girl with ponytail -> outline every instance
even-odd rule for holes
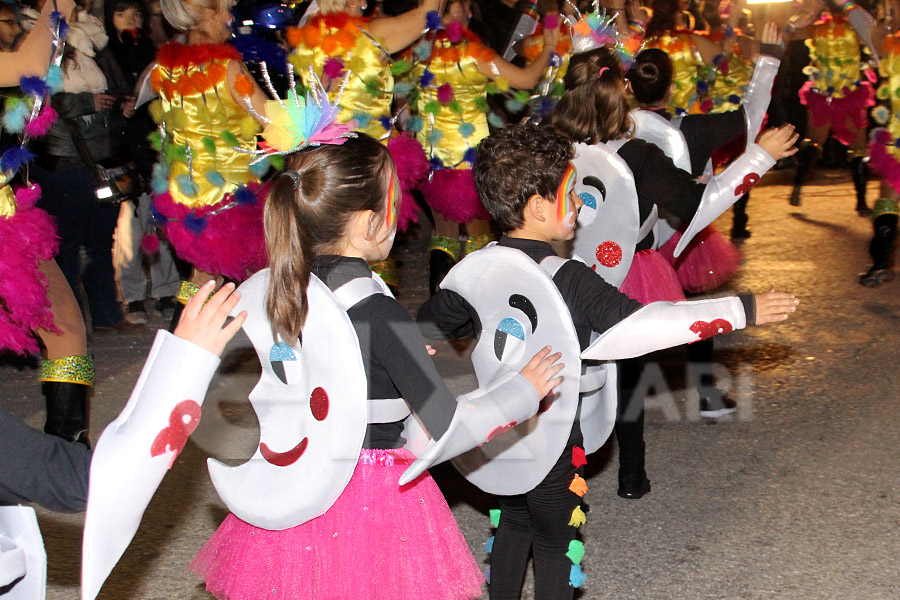
[[[369,267],[369,262],[384,259],[392,248],[401,198],[397,170],[386,147],[366,134],[288,154],[284,172],[274,181],[263,214],[269,260],[268,287],[263,298],[273,340],[310,351],[318,344],[335,344],[312,338],[314,320],[313,275],[330,289],[350,320],[357,337],[368,388],[365,433],[352,476],[319,516],[281,530],[253,526],[231,512],[190,566],[219,599],[418,598],[461,600],[480,597],[483,577],[439,489],[427,471],[410,475],[411,481],[401,486],[400,477],[414,462],[423,468],[465,451],[497,434],[502,425],[527,419],[536,413],[540,401],[558,382],[558,355],[542,349],[519,374],[512,373],[489,392],[477,390],[457,401],[436,370],[416,324]],[[418,456],[404,447],[410,421],[420,422],[431,441]],[[329,463],[347,457],[327,456],[316,468],[319,479],[328,478]],[[329,423],[347,437],[354,435],[346,421]],[[331,399],[330,421],[340,414],[337,395]],[[343,363],[333,366],[337,373],[351,372]],[[304,502],[303,493],[290,501]]]

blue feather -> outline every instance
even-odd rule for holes
[[[150,221],[153,226],[157,227],[161,227],[167,223],[168,219],[161,213],[156,209],[155,205],[151,204],[150,209]]]
[[[238,203],[242,205],[251,205],[256,203],[257,199],[255,194],[250,190],[246,187],[241,186],[233,193]]]
[[[477,153],[475,148],[469,148],[465,151],[463,159],[464,161],[474,165],[476,158]]]
[[[254,163],[249,166],[249,170],[254,177],[261,179],[268,171],[271,166],[271,164],[268,159],[263,159],[258,162]]]
[[[8,133],[18,134],[23,132],[30,113],[29,107],[25,103],[20,103],[11,109],[7,108],[2,118],[3,127]]]
[[[408,119],[406,123],[405,129],[413,133],[417,133],[421,131],[424,125],[424,121],[422,117],[416,115]]]
[[[434,171],[444,168],[443,162],[440,158],[436,157],[429,158],[430,169]]]
[[[420,79],[420,86],[423,88],[428,87],[433,81],[435,76],[434,73],[427,69],[426,69]]]
[[[223,187],[225,184],[225,180],[223,176],[219,173],[215,171],[207,171],[204,175],[208,182],[217,187]]]
[[[34,160],[35,156],[26,147],[15,146],[4,152],[0,160],[0,170],[7,172],[16,172],[23,165]]]
[[[197,217],[193,212],[185,216],[183,221],[185,228],[196,235],[201,235],[206,226],[206,219],[203,217]]]
[[[441,27],[441,18],[440,14],[436,11],[428,11],[426,14],[426,28],[430,30],[435,30]]]
[[[30,95],[43,97],[49,90],[48,86],[41,78],[34,76],[27,76],[20,79],[20,87],[23,92]]]
[[[570,577],[569,582],[571,586],[575,588],[579,588],[586,581],[587,577],[583,572],[581,565],[572,565],[570,572]]]
[[[53,94],[57,93],[63,89],[63,76],[61,67],[53,65],[49,69],[45,81]]]
[[[391,129],[393,125],[391,117],[387,115],[384,115],[380,117],[379,116],[378,120],[383,128],[387,131]]]
[[[181,174],[176,177],[176,182],[182,194],[191,197],[196,196],[199,191],[197,184],[186,174]]]

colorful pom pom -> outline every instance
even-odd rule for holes
[[[215,157],[217,153],[217,147],[216,149],[215,139],[211,136],[203,136],[201,139],[201,143],[205,150],[211,157]]]
[[[438,129],[433,129],[429,132],[428,139],[428,143],[433,146],[437,145],[443,137],[443,132]]]
[[[268,157],[268,161],[272,167],[277,171],[283,170],[284,166],[284,157],[280,155],[273,155]]]
[[[546,30],[550,30],[557,29],[560,24],[560,20],[556,14],[550,13],[545,16],[543,20],[543,25]]]
[[[351,118],[357,122],[357,129],[366,129],[371,122],[373,117],[367,113],[359,112],[355,112]]]
[[[494,536],[491,536],[486,542],[483,546],[483,550],[487,553],[491,553],[493,548],[494,538]]]
[[[566,555],[574,565],[580,565],[585,553],[584,544],[578,540],[571,540]]]
[[[493,112],[488,115],[488,123],[492,126],[496,128],[502,128],[506,125],[503,120],[500,116]]]
[[[518,113],[524,109],[524,105],[520,102],[514,99],[507,99],[504,104],[507,112],[512,113]]]
[[[433,30],[440,28],[441,24],[441,18],[440,14],[436,11],[428,11],[426,14],[426,29]]]
[[[181,174],[176,177],[177,185],[181,193],[186,196],[193,197],[197,195],[199,191],[197,184],[186,174]]]
[[[154,234],[147,234],[143,236],[141,243],[141,249],[143,253],[149,255],[156,254],[159,250],[160,243],[158,235]]]
[[[236,93],[240,96],[249,97],[253,95],[254,89],[254,85],[247,76],[241,73],[236,76],[234,87]]]
[[[457,43],[462,40],[463,34],[462,25],[458,21],[454,21],[447,26],[447,37],[451,43]]]
[[[25,127],[25,134],[31,137],[40,137],[46,134],[52,125],[57,120],[58,114],[50,105],[45,105],[39,116],[30,121]]]
[[[581,587],[585,582],[587,578],[582,569],[581,565],[572,565],[570,572],[570,577],[569,582],[572,587],[577,588]]]
[[[499,509],[489,509],[489,515],[492,528],[497,528],[499,525],[501,510]]]
[[[389,115],[383,115],[377,118],[380,124],[386,131],[390,131],[393,126],[393,118]]]
[[[399,60],[392,63],[390,67],[391,72],[396,78],[403,75],[411,70],[412,66],[408,61],[403,60]]]
[[[490,111],[490,107],[485,96],[479,96],[474,99],[474,104],[476,109],[481,112],[486,113]]]
[[[345,70],[344,68],[344,64],[340,57],[332,57],[326,61],[323,67],[323,74],[330,79],[337,79],[343,76]]]
[[[394,86],[394,94],[397,95],[403,96],[412,92],[414,88],[414,84],[410,82],[402,81],[404,82],[396,82]]]
[[[573,479],[569,486],[569,490],[580,497],[583,497],[587,493],[588,489],[586,482],[580,475],[576,474]]]
[[[473,135],[475,131],[475,128],[473,124],[463,122],[465,123],[461,123],[458,129],[460,134],[465,138],[467,138]]]
[[[49,87],[41,78],[34,76],[27,76],[20,79],[20,87],[23,93],[35,96],[43,97],[49,93]]]
[[[445,83],[438,88],[437,93],[437,98],[440,103],[445,104],[453,100],[454,98],[454,91],[452,85],[448,83]]]
[[[586,455],[584,449],[578,446],[572,446],[572,463],[575,468],[578,468],[587,464]]]
[[[242,186],[235,190],[234,194],[235,198],[240,205],[252,205],[256,203],[257,199],[255,193],[246,187]]]
[[[8,172],[16,172],[25,164],[34,160],[35,156],[26,147],[14,146],[7,150],[0,158],[0,170]]]
[[[260,129],[258,122],[251,116],[248,115],[240,120],[240,131],[242,136],[246,139],[250,139],[254,138]]]
[[[24,102],[17,102],[10,108],[10,102],[7,100],[7,107],[2,118],[3,128],[8,132],[14,134],[19,134],[23,132],[27,121],[30,115],[30,108]]]
[[[211,184],[216,187],[223,187],[226,183],[224,178],[219,172],[213,171],[207,171],[204,175],[205,179]]]
[[[417,133],[421,131],[424,125],[424,119],[420,116],[416,115],[411,117],[407,120],[405,125],[405,129],[413,133]]]
[[[51,94],[55,94],[63,90],[63,76],[61,66],[54,65],[49,67],[45,80],[46,84],[50,89]]]
[[[429,113],[435,116],[439,115],[441,111],[440,103],[436,100],[430,100],[424,105],[423,110],[424,112]]]
[[[376,78],[372,77],[365,80],[364,85],[367,95],[372,96],[379,96],[381,92],[379,82]]]
[[[583,511],[579,505],[573,511],[570,518],[568,525],[575,527],[579,527],[586,522],[586,517]]]
[[[229,147],[236,147],[240,145],[240,142],[235,134],[228,130],[225,130],[221,132],[220,136],[224,143]]]
[[[425,88],[430,86],[434,79],[434,73],[427,69],[426,69],[421,77],[419,82],[421,87]]]
[[[37,184],[33,184],[30,186],[23,186],[15,191],[15,195],[16,203],[19,209],[25,209],[30,208],[35,205],[41,196],[41,187]]]
[[[185,215],[183,222],[186,229],[196,235],[201,235],[206,226],[206,219],[203,217],[198,217],[193,213],[189,213]]]
[[[249,170],[252,175],[258,179],[264,177],[269,170],[271,166],[269,159],[263,159],[253,163],[249,166]]]
[[[419,62],[426,62],[429,58],[431,54],[432,48],[430,44],[426,41],[422,41],[413,47],[413,52],[415,60]]]
[[[477,153],[476,149],[469,147],[465,152],[463,157],[463,161],[473,165],[475,164]]]

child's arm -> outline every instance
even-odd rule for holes
[[[465,299],[457,293],[451,290],[439,289],[433,297],[424,303],[417,313],[416,320],[422,335],[427,339],[443,339],[476,338],[481,328],[477,313]]]

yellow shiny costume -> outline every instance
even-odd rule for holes
[[[735,44],[733,50],[728,54],[724,64],[717,64],[714,84],[710,88],[710,97],[713,103],[709,113],[721,113],[736,110],[741,106],[741,101],[752,77],[754,66],[752,62],[743,56],[742,49],[739,44]],[[723,33],[717,31],[708,35],[708,39],[720,45],[724,38]]]
[[[416,136],[432,163],[433,170],[428,180],[421,188],[425,199],[432,208],[449,220],[465,224],[473,219],[489,219],[475,190],[471,172],[475,146],[489,134],[487,92],[508,91],[508,83],[498,78],[494,83],[478,70],[478,63],[489,64],[497,54],[481,42],[477,35],[465,28],[455,24],[436,34],[430,60],[426,63],[419,63],[412,69],[412,76],[420,88],[416,103],[418,126],[414,127]]]
[[[872,132],[872,141],[869,147],[870,165],[880,173],[891,187],[900,192],[900,151],[896,144],[900,138],[900,32],[884,39],[883,52],[879,62],[879,68],[883,81],[877,92],[877,97],[883,101],[889,101],[889,107],[882,105],[876,106],[871,112],[873,119],[881,126]],[[874,218],[886,213],[897,214],[897,208],[893,201],[881,198],[876,204]]]
[[[843,17],[836,17],[826,14],[815,24],[812,37],[805,41],[810,49],[811,64],[803,70],[809,76],[809,80],[800,91],[801,102],[808,107],[812,124],[818,128],[829,124],[833,136],[846,145],[851,146],[855,143],[858,131],[864,130],[867,124],[866,108],[874,105],[874,90],[870,82],[862,78],[860,44],[857,35]]]
[[[373,38],[368,34],[369,19],[351,16],[345,13],[313,15],[303,27],[288,29],[288,41],[294,48],[288,59],[307,87],[314,85],[310,80],[310,66],[328,90],[330,99],[335,100],[345,73],[349,71],[350,75],[340,99],[341,111],[337,121],[343,124],[355,119],[359,124],[355,129],[386,142],[392,128],[391,111],[394,83],[390,57],[383,48],[381,41]]]
[[[701,104],[707,95],[705,74],[707,67],[703,62],[698,49],[691,39],[691,34],[687,32],[674,32],[647,38],[644,49],[657,48],[666,52],[670,57],[673,63],[673,81],[676,87],[670,98],[667,108],[673,114],[701,112]]]
[[[151,83],[161,97],[150,106],[151,116],[163,126],[164,133],[158,143],[162,158],[154,173],[155,208],[164,218],[167,236],[180,256],[202,271],[241,280],[266,265],[261,219],[262,203],[257,201],[255,194],[259,187],[258,173],[269,166],[264,163],[258,170],[250,167],[252,156],[244,151],[254,151],[259,126],[247,109],[232,98],[226,80],[229,62],[241,59],[236,50],[226,45],[184,45],[170,42],[160,49],[157,65],[151,75]],[[241,73],[235,81],[235,92],[249,100],[254,85]]]
[[[819,91],[839,99],[856,88],[860,80],[860,43],[855,31],[842,19],[826,15],[823,19],[817,22],[814,27],[812,37],[805,41],[810,50],[810,66],[806,70],[814,87]]]
[[[9,218],[14,216],[16,212],[16,205],[15,198],[6,176],[3,176],[3,186],[0,190],[0,218]]]
[[[550,105],[543,104],[537,107],[535,112],[544,117],[565,93],[564,80],[573,50],[570,27],[564,26],[550,62],[542,74],[540,81],[533,91],[532,94],[540,99],[549,98]],[[543,51],[544,43],[543,35],[544,33],[543,24],[538,24],[535,33],[523,40],[522,54],[529,64],[533,63]]]

